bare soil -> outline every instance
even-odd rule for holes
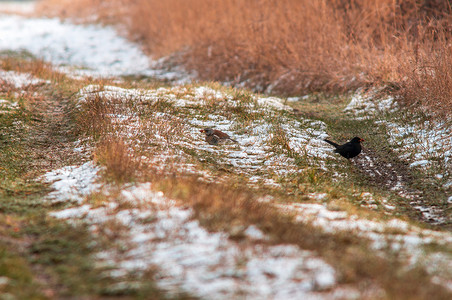
[[[369,183],[389,191],[394,191],[400,196],[401,200],[397,205],[408,209],[410,217],[421,222],[442,228],[451,230],[452,227],[446,210],[429,195],[422,191],[413,187],[414,181],[410,170],[406,164],[400,161],[384,157],[374,149],[365,147],[359,157],[356,157],[353,161],[360,173],[364,175]]]

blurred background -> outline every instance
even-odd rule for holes
[[[221,1],[199,0],[42,0],[37,3],[37,14],[70,19],[79,22],[98,22],[115,26],[130,39],[141,44],[147,53],[154,58],[169,57],[171,62],[195,71],[202,80],[217,80],[251,88],[257,91],[289,96],[321,91],[332,93],[347,91],[366,86],[381,85],[389,87],[407,104],[419,104],[440,115],[451,108],[452,90],[452,56],[450,43],[452,23],[450,1],[430,0],[327,0],[320,1],[302,0],[235,0]]]

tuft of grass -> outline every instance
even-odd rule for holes
[[[98,95],[93,96],[95,97],[89,97],[86,102],[82,102],[80,109],[85,114],[77,114],[78,117],[76,121],[81,131],[94,138],[98,139],[106,133],[111,125],[111,120],[109,116],[113,108],[111,106],[106,100]]]
[[[130,152],[130,148],[122,139],[113,137],[107,137],[100,141],[96,149],[94,160],[104,166],[105,166],[104,175],[107,180],[120,184],[127,182],[134,181],[136,174],[140,167],[141,163],[139,158],[133,156]]]

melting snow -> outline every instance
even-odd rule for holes
[[[192,210],[177,207],[175,202],[163,196],[161,192],[151,191],[151,184],[147,183],[124,189],[116,200],[103,207],[93,208],[87,204],[77,207],[51,213],[52,216],[63,219],[82,220],[90,225],[93,232],[108,222],[115,221],[122,225],[127,234],[128,250],[112,251],[98,253],[99,264],[111,266],[110,276],[120,277],[130,272],[139,272],[158,268],[156,275],[157,283],[160,287],[176,293],[183,291],[208,299],[229,299],[240,296],[249,299],[298,299],[307,297],[332,298],[327,290],[336,286],[336,277],[334,269],[310,251],[303,251],[292,245],[281,245],[273,246],[249,243],[240,245],[228,239],[228,235],[224,233],[211,233],[202,228],[197,220],[192,220]],[[265,235],[254,226],[249,226],[245,233],[255,240],[265,239]],[[69,168],[76,173],[84,173],[85,166],[79,169]],[[90,166],[91,177],[95,177],[95,169]],[[64,195],[68,192],[61,186],[60,194]],[[53,178],[58,171],[46,176]],[[122,207],[120,203],[129,203]],[[81,193],[86,193],[83,187]],[[119,209],[133,206],[128,209]],[[72,180],[70,175],[67,180]]]
[[[450,188],[452,181],[451,177],[452,163],[452,128],[445,122],[425,120],[421,117],[414,114],[409,118],[405,116],[397,122],[397,118],[402,118],[399,107],[393,98],[379,99],[375,96],[378,91],[374,90],[367,93],[359,90],[354,96],[345,110],[354,114],[357,119],[378,118],[380,114],[384,117],[375,122],[384,126],[389,137],[388,141],[394,151],[398,153],[400,158],[408,162],[410,168],[418,168],[424,170],[433,170],[438,169],[442,171],[442,174],[437,174],[433,177],[445,190],[450,192]],[[411,201],[411,205],[421,212],[424,218],[430,222],[435,223],[445,223],[451,221],[446,217],[441,217],[444,213],[443,208],[426,204],[419,200]],[[414,200],[419,197],[414,192],[408,192],[402,181],[397,180],[395,186],[391,189],[399,191],[400,196]],[[391,121],[387,120],[386,113],[395,113]],[[429,171],[424,173],[428,176]],[[369,168],[369,172],[374,170]]]
[[[119,36],[113,28],[94,25],[77,25],[61,21],[55,18],[51,19],[41,18],[28,18],[11,15],[0,15],[0,50],[9,50],[18,51],[25,50],[40,58],[60,66],[62,71],[73,74],[96,76],[143,75],[171,79],[182,76],[176,73],[171,73],[153,68],[157,62],[150,61],[138,46]]]
[[[2,0],[0,3],[0,11],[10,13],[27,14],[31,14],[35,9],[35,3],[36,1],[29,0],[23,1],[4,1]]]
[[[443,260],[440,267],[435,268],[430,265],[431,258],[443,254],[440,252],[426,252],[424,246],[435,245],[441,245],[452,250],[452,235],[447,232],[441,232],[424,229],[419,228],[399,219],[392,219],[385,222],[362,219],[355,215],[350,215],[343,211],[333,211],[328,209],[326,205],[305,203],[293,203],[291,204],[274,204],[278,209],[289,214],[295,214],[295,220],[299,222],[308,223],[321,228],[326,232],[336,233],[339,232],[349,232],[372,241],[372,247],[376,250],[382,250],[386,251],[388,247],[407,257],[411,265],[421,265],[437,278],[444,282],[450,282],[452,275],[452,268],[444,273],[444,265],[452,265],[452,257],[448,256],[442,256]],[[268,202],[265,198],[263,201]]]
[[[382,119],[376,123],[386,125],[388,135],[390,136],[389,141],[395,150],[401,153],[400,157],[404,159],[409,159],[411,167],[424,167],[433,163],[439,160],[441,165],[447,170],[452,170],[452,131],[449,125],[439,122],[433,122],[426,120],[422,120],[413,115],[414,119],[409,122],[398,123],[393,121],[389,121]],[[358,119],[363,118],[375,117],[376,113],[391,113],[398,112],[400,109],[392,96],[385,99],[375,99],[374,96],[379,91],[374,90],[366,94],[359,90],[352,98],[345,110],[355,114]]]
[[[31,74],[14,72],[15,71],[6,71],[0,70],[0,81],[13,86],[17,89],[26,88],[27,86],[31,86],[40,84],[45,83],[50,83],[49,81],[45,81],[41,79],[33,77]]]
[[[68,166],[46,173],[43,177],[46,181],[52,183],[51,187],[56,190],[47,195],[48,199],[53,202],[60,202],[73,201],[81,203],[84,197],[99,189],[101,185],[96,183],[98,177],[97,173],[100,168],[90,161],[80,166]]]
[[[16,102],[12,102],[4,99],[0,99],[0,114],[5,114],[10,113],[14,110],[18,108],[18,103]]]
[[[193,87],[176,86],[171,88],[161,88],[148,90],[136,89],[126,89],[113,86],[107,86],[89,85],[79,91],[79,101],[82,103],[93,97],[101,97],[104,101],[119,102],[129,102],[135,105],[146,105],[164,101],[173,106],[183,108],[186,113],[187,117],[177,117],[158,111],[153,113],[152,123],[157,124],[161,118],[166,122],[154,130],[161,131],[168,126],[168,121],[178,119],[181,131],[177,133],[177,139],[172,140],[172,146],[168,149],[164,131],[156,133],[152,143],[160,143],[167,156],[173,151],[179,159],[183,159],[186,155],[174,149],[176,145],[198,151],[206,151],[217,156],[218,162],[233,166],[239,172],[250,175],[250,182],[259,182],[273,187],[276,183],[269,177],[273,174],[284,175],[298,171],[294,159],[285,154],[278,153],[272,149],[271,139],[275,136],[277,129],[287,138],[287,146],[294,152],[303,157],[315,158],[308,161],[325,169],[324,160],[331,157],[331,147],[322,141],[327,136],[325,123],[318,121],[293,119],[282,115],[277,115],[279,124],[271,124],[263,117],[247,123],[246,132],[239,135],[233,132],[238,128],[242,129],[239,124],[234,121],[234,117],[227,118],[222,115],[213,113],[206,116],[203,110],[205,105],[226,105],[231,106],[240,105],[251,114],[258,113],[274,117],[279,111],[288,109],[280,98],[260,98],[256,97],[249,103],[241,103],[230,94],[226,92],[221,92],[205,86]],[[152,131],[147,129],[150,125],[138,120],[132,112],[129,116],[121,115],[112,116],[116,125],[121,125],[118,129],[123,128],[124,136],[133,143],[140,139],[140,132],[146,131],[149,137]],[[207,144],[198,129],[212,127],[230,134],[239,143],[218,147]],[[255,172],[263,168],[270,170],[260,175]],[[192,165],[187,158],[186,169],[192,169]],[[184,166],[180,162],[179,169]],[[205,175],[204,170],[199,171]]]

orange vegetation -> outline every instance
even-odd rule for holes
[[[151,56],[156,57],[171,55],[187,68],[197,71],[200,79],[228,81],[234,84],[243,84],[256,90],[288,95],[301,94],[317,91],[336,92],[374,84],[391,86],[409,103],[416,103],[443,113],[451,108],[452,54],[450,43],[451,31],[451,8],[447,1],[419,0],[239,0],[218,1],[206,0],[127,0],[93,1],[45,0],[41,6],[42,12],[91,20],[94,14],[102,22],[124,26],[130,38],[141,43]]]

